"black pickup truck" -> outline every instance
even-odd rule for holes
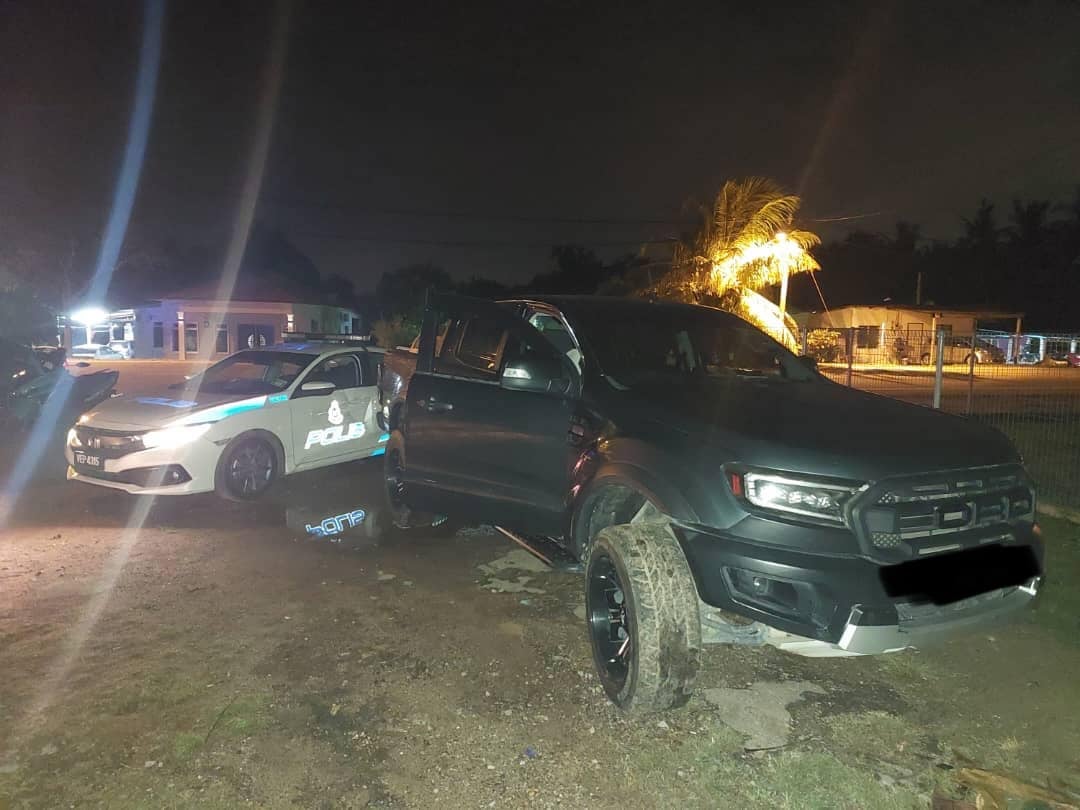
[[[1043,554],[1035,519],[1035,491],[1016,450],[1003,435],[978,423],[833,384],[818,372],[812,360],[796,356],[746,322],[716,309],[636,300],[555,296],[495,303],[456,296],[431,297],[417,347],[389,353],[382,381],[385,425],[391,432],[385,470],[387,497],[399,525],[417,514],[462,516],[524,535],[550,537],[585,565],[587,622],[598,673],[612,701],[631,712],[680,706],[690,696],[703,642],[773,644],[791,652],[815,656],[882,653],[917,646],[1012,615],[1033,599],[1041,581]]]

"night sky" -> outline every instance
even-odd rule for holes
[[[289,15],[286,67],[257,216],[284,229],[325,273],[340,272],[369,289],[383,271],[413,261],[434,261],[461,278],[474,273],[517,282],[547,268],[551,244],[580,242],[611,256],[678,233],[688,200],[709,198],[727,177],[770,175],[803,195],[806,219],[861,218],[806,224],[828,237],[858,227],[889,232],[897,218],[919,222],[930,237],[952,237],[983,195],[1004,203],[1013,195],[1064,199],[1080,178],[1080,3],[963,2],[907,3],[686,4],[513,3],[294,4]],[[0,238],[10,241],[92,244],[104,224],[126,134],[140,33],[141,5],[94,2],[0,2]],[[207,244],[224,238],[232,218],[249,151],[275,16],[273,4],[173,2],[169,7],[153,128],[129,238]]]

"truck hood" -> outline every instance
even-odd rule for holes
[[[718,461],[868,481],[899,475],[1018,462],[1020,456],[1002,433],[971,420],[830,383],[736,380],[712,381],[690,389],[669,390],[648,400],[648,418],[655,432],[657,423],[701,465],[710,466]]]
[[[181,388],[151,395],[123,396],[112,398],[85,414],[81,421],[84,425],[112,430],[148,430],[161,428],[181,422],[194,423],[205,421],[215,421],[219,418],[218,411],[233,409],[247,410],[262,407],[268,400],[266,395],[255,396],[219,395],[202,392],[187,392]],[[189,393],[195,399],[187,399]]]

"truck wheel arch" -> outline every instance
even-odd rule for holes
[[[404,400],[399,399],[391,403],[388,412],[386,430],[392,433],[396,430],[400,430],[402,413],[405,405]]]
[[[637,511],[638,503],[649,501],[664,514],[688,522],[695,522],[697,518],[693,509],[676,488],[642,467],[625,462],[612,462],[601,467],[585,486],[579,489],[571,507],[568,534],[572,551],[582,560],[586,560],[591,543],[601,529],[617,524],[623,516],[627,521],[634,515],[623,515],[628,510]],[[600,516],[615,515],[614,519]]]

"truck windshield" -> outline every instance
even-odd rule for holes
[[[819,378],[792,353],[757,329],[733,316],[707,312],[687,316],[686,311],[658,309],[654,311],[635,312],[632,320],[599,320],[583,327],[588,342],[604,375],[618,388],[655,383],[670,384],[712,378],[750,378],[795,381],[811,381]]]
[[[312,355],[274,351],[241,351],[207,368],[198,381],[200,390],[216,394],[257,395],[273,393],[287,388],[306,367],[316,358]]]

